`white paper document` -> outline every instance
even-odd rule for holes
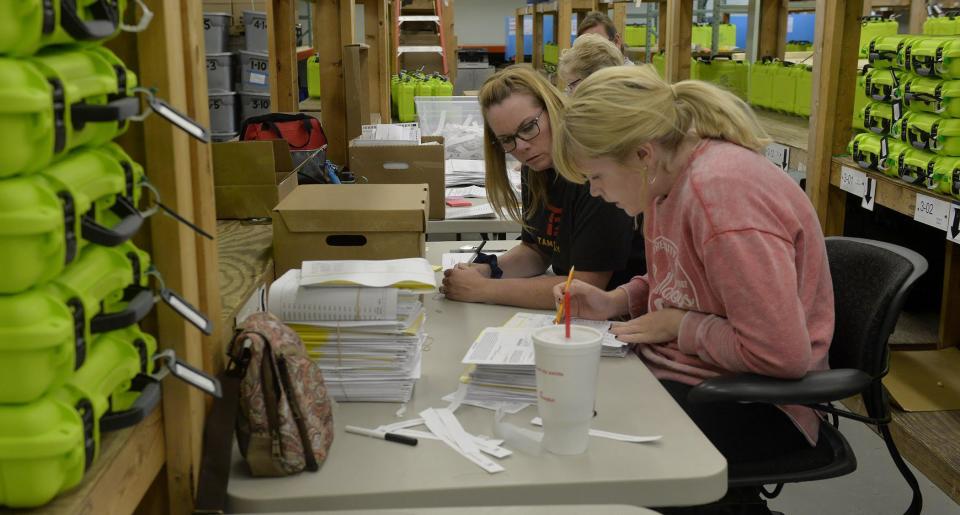
[[[421,144],[421,133],[418,124],[414,123],[404,123],[400,124],[386,124],[366,125],[362,126],[362,135],[352,141],[350,145],[398,145]]]
[[[436,289],[436,279],[432,266],[425,258],[407,258],[406,259],[382,260],[303,261],[299,286],[347,286],[392,287],[419,291]]]
[[[481,186],[485,185],[485,162],[481,159],[447,159],[445,162],[445,177],[446,187],[470,186],[473,185]]]
[[[445,253],[442,257],[442,269],[447,270],[453,268],[460,263],[469,263],[474,256],[474,252],[459,252],[455,253]],[[486,252],[486,254],[491,254],[499,256],[505,252]]]
[[[269,289],[268,310],[286,322],[343,321],[396,321],[398,317],[398,290],[394,288],[366,288],[356,287],[334,288],[305,288],[300,285],[301,275],[300,270],[291,269],[273,283]]]
[[[458,187],[446,188],[446,196],[449,197],[478,198],[486,198],[487,196],[486,188],[481,186],[468,186],[464,187]]]
[[[446,212],[446,220],[467,219],[493,219],[497,218],[492,206],[486,203],[470,207],[457,208],[447,207]]]
[[[616,339],[615,335],[609,332],[612,322],[575,318],[571,320],[571,324],[592,327],[604,334],[602,342],[602,355],[609,357],[626,357],[627,344]],[[554,324],[554,316],[550,315],[524,312],[518,312],[504,324],[504,327],[536,329],[535,328],[550,326]]]
[[[464,364],[501,365],[534,365],[534,350],[529,330],[522,328],[486,328],[473,343],[462,361]]]

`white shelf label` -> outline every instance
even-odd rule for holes
[[[841,167],[840,189],[847,192],[858,196],[863,197],[866,190],[867,180],[866,174],[857,170],[844,166]]]
[[[862,207],[873,212],[876,198],[876,188],[877,182],[874,178],[867,176],[866,179],[866,184],[864,189],[864,193],[861,204]]]
[[[790,148],[784,145],[776,143],[770,143],[765,149],[765,154],[768,159],[783,170],[787,170],[789,166],[790,154]]]
[[[947,238],[951,242],[960,244],[960,204],[949,204],[949,222],[946,230]]]
[[[267,75],[262,73],[255,72],[251,72],[249,76],[249,82],[253,84],[263,85],[266,84],[267,79]]]
[[[945,201],[918,193],[916,196],[916,202],[914,220],[931,226],[941,230],[947,231],[951,205]]]

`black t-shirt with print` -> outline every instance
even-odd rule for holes
[[[645,274],[644,244],[641,225],[616,206],[590,195],[588,184],[575,184],[558,177],[554,171],[532,172],[525,167],[522,171],[522,195],[525,205],[529,205],[529,194],[526,188],[527,173],[548,173],[547,206],[528,220],[529,229],[522,232],[522,241],[536,246],[549,257],[553,272],[558,275],[566,275],[573,264],[578,271],[598,272],[615,271],[607,287],[611,289],[630,280],[633,276]]]

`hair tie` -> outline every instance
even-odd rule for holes
[[[672,95],[674,101],[676,102],[680,100],[676,89],[676,85],[674,84],[670,84],[668,85]]]

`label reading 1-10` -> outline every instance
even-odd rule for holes
[[[250,59],[249,63],[251,70],[263,71],[267,71],[267,62],[263,60]]]

